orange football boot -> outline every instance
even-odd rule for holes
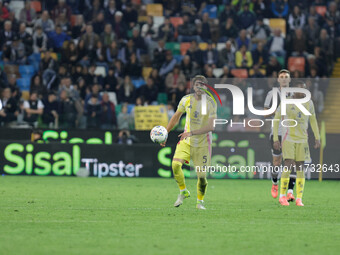
[[[287,201],[290,202],[294,202],[295,201],[295,197],[294,197],[293,193],[288,193],[287,196]]]
[[[286,196],[281,197],[279,199],[279,203],[284,206],[289,206],[289,204],[287,200]]]
[[[278,185],[276,184],[272,184],[271,193],[272,197],[275,198],[278,196]]]
[[[302,202],[301,198],[297,198],[299,199],[296,199],[296,205],[299,206],[304,206],[304,204]]]

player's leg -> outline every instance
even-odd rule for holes
[[[289,205],[286,195],[288,187],[289,181],[289,176],[293,167],[294,167],[295,163],[295,144],[286,140],[282,142],[282,148],[284,160],[284,167],[281,175],[280,192],[280,197],[279,201],[281,205],[285,205],[285,206]]]
[[[302,202],[302,198],[305,184],[304,165],[305,160],[306,161],[310,161],[310,156],[309,147],[308,143],[299,143],[298,145],[297,143],[296,156],[296,161],[297,167],[296,165],[297,172],[297,176],[296,180],[297,184],[297,194],[296,205],[300,206],[304,206]]]
[[[189,145],[183,142],[181,142],[177,144],[176,149],[172,163],[172,168],[174,176],[180,190],[180,193],[175,203],[174,204],[175,207],[179,207],[183,202],[184,199],[190,197],[190,193],[187,189],[185,183],[184,172],[183,174],[182,166],[185,161],[189,162],[190,160],[190,150]]]
[[[197,203],[196,208],[201,209],[206,209],[204,206],[204,197],[206,193],[208,184],[207,177],[208,166],[210,166],[211,158],[208,146],[204,147],[191,147],[191,153],[195,168],[195,169],[197,176]]]
[[[296,176],[295,173],[291,173],[290,176],[289,184],[288,185],[287,198],[288,202],[294,202],[295,200],[295,196],[294,198],[293,192],[296,180]]]
[[[296,180],[297,182],[297,194],[296,205],[300,206],[304,206],[302,202],[302,198],[305,184],[305,178],[304,171],[303,167],[304,161],[298,161],[300,162],[296,162],[297,176]]]
[[[278,196],[278,179],[279,171],[282,161],[282,153],[281,149],[277,150],[274,148],[273,143],[273,136],[271,135],[270,137],[271,147],[273,159],[273,170],[271,173],[272,186],[271,191],[272,197],[275,198]],[[281,136],[279,136],[279,140],[281,143]]]

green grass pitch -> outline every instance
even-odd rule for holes
[[[88,178],[0,176],[0,254],[158,254],[286,254],[339,254],[340,246],[340,182],[334,181],[306,181],[304,200],[305,207],[301,208],[292,204],[288,207],[280,207],[277,199],[273,199],[270,194],[271,181],[267,180],[209,180],[208,192],[205,199],[207,211],[199,211],[195,210],[196,194],[196,180],[188,180],[187,183],[192,195],[180,208],[174,208],[173,204],[178,194],[177,185],[173,179],[141,179],[111,178],[104,179]]]

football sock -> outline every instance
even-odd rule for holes
[[[290,175],[289,171],[284,171],[283,173],[282,171],[281,179],[280,196],[281,197],[286,195],[287,190],[289,182],[289,173]]]
[[[184,176],[184,174],[182,168],[182,163],[178,161],[172,161],[172,168],[174,176],[175,179],[178,185],[180,190],[182,190],[186,189],[185,181]]]
[[[297,177],[296,179],[297,185],[296,189],[297,193],[297,198],[303,199],[302,198],[304,189],[305,181],[304,171],[297,171]]]
[[[206,193],[207,185],[208,185],[207,178],[203,177],[199,177],[201,178],[198,178],[197,185],[197,198],[198,200],[202,200],[203,201],[205,193]]]
[[[272,182],[273,184],[277,184],[278,180],[278,171],[277,171],[273,169],[272,173],[271,174],[272,178]]]
[[[295,181],[296,181],[295,177],[290,177],[290,179],[288,187],[288,191],[289,193],[291,189],[291,193],[293,193],[293,190],[295,185]]]

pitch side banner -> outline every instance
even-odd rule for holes
[[[80,171],[96,177],[159,177],[172,178],[171,162],[176,144],[170,145],[164,148],[152,143],[135,144],[130,146],[113,144],[109,145],[104,144],[68,143],[51,142],[47,144],[34,144],[17,141],[0,141],[0,174],[9,175],[40,175],[63,176],[75,176]],[[209,178],[256,179],[267,179],[271,174],[264,169],[271,164],[271,152],[267,134],[247,133],[214,133],[213,138],[213,148],[212,165],[218,166],[229,166],[233,167],[230,171],[212,172],[208,174]],[[340,163],[340,154],[337,148],[340,141],[340,136],[331,134],[326,136],[328,141],[324,153],[324,163],[335,168],[331,171],[323,169],[323,178],[328,179],[340,179],[340,175],[335,165]],[[319,151],[311,149],[312,164],[318,165],[319,160]],[[185,177],[195,177],[195,171],[190,170],[190,165],[183,165]],[[306,175],[308,179],[318,179],[318,171],[309,170]],[[259,170],[241,171],[241,168],[257,166]],[[144,132],[145,136],[149,136],[148,132]]]

